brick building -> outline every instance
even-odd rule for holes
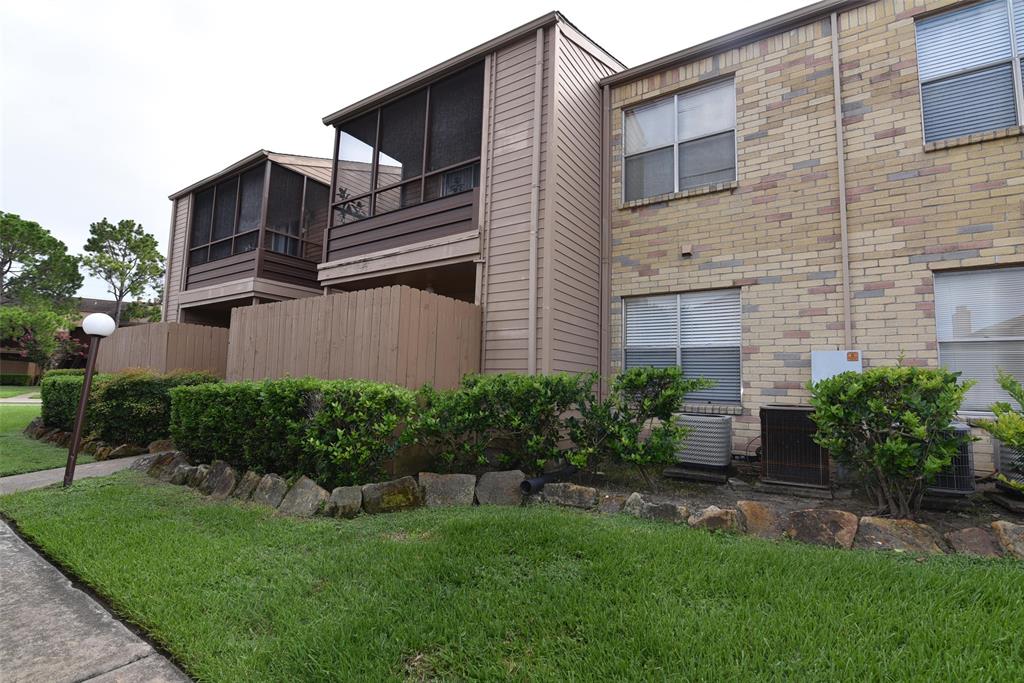
[[[860,349],[866,367],[897,363],[953,367],[980,382],[968,395],[965,412],[982,411],[1001,393],[995,383],[996,366],[1024,376],[1024,100],[1021,81],[1024,46],[1024,0],[884,0],[872,2],[823,2],[606,78],[606,232],[609,236],[606,367],[681,363],[686,371],[718,378],[718,388],[696,397],[692,409],[734,415],[734,451],[753,450],[761,405],[807,403],[812,349]],[[985,439],[975,445],[976,472],[992,471],[992,445]]]

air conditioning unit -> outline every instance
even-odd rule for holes
[[[931,485],[927,488],[928,493],[933,493],[949,495],[966,495],[975,492],[974,466],[972,450],[970,440],[965,440],[961,445],[959,451],[953,458],[949,466],[939,473]],[[966,423],[955,422],[950,425],[958,434],[970,436],[970,428]]]
[[[711,467],[726,468],[731,464],[732,428],[730,416],[690,414],[681,414],[676,417],[677,424],[690,430],[676,455],[677,461],[684,464]]]
[[[1022,484],[1024,484],[1024,453],[1020,450],[1010,447],[998,440],[993,440],[994,448],[994,458],[997,471],[1009,480]]]
[[[815,487],[828,487],[830,483],[828,454],[812,440],[818,428],[810,418],[813,409],[807,406],[769,405],[760,407],[762,464],[761,477],[765,482]]]

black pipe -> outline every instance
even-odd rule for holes
[[[538,493],[547,483],[551,483],[568,477],[577,472],[579,470],[574,466],[570,465],[562,469],[551,472],[532,478],[523,480],[520,485],[521,492],[525,495],[530,495]]]

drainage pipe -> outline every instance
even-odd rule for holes
[[[836,149],[838,169],[842,274],[842,293],[845,348],[850,349],[853,345],[851,303],[849,255],[845,160],[845,148],[842,113],[841,76],[841,62],[839,52],[839,33],[838,12],[832,12],[830,17],[832,65],[833,78]]]
[[[527,369],[528,374],[536,374],[537,368],[537,292],[538,258],[538,238],[540,215],[541,132],[542,114],[544,39],[544,27],[537,29],[535,55],[535,79],[533,93],[534,100],[532,133],[533,137],[531,179],[528,291],[527,350],[528,354]]]

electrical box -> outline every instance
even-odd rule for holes
[[[862,372],[862,353],[858,350],[818,350],[811,352],[812,383],[816,383],[822,380],[849,371]]]

